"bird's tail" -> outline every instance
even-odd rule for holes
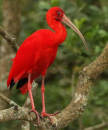
[[[27,87],[28,83],[27,85],[28,79],[29,78],[22,78],[24,79],[20,79],[17,83],[15,83],[14,79],[11,80],[10,85],[10,91],[12,89],[15,84],[16,84],[16,85],[16,89],[20,89],[22,94],[25,94],[28,90],[28,85]]]

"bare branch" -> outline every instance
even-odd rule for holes
[[[37,126],[37,123],[36,116],[33,112],[34,116],[34,117],[30,115],[32,114],[29,114],[29,109],[27,108],[22,107],[18,106],[19,107],[12,107],[8,109],[2,110],[0,110],[0,123],[14,120],[22,120],[27,121],[31,123],[36,126]],[[42,122],[40,119],[40,124],[42,124]]]
[[[103,123],[96,125],[92,127],[85,128],[84,130],[102,130],[102,128],[104,128],[108,127],[108,122],[103,122]]]
[[[15,107],[11,107],[11,108],[3,110],[0,110],[0,123],[3,122],[11,121],[12,120],[16,120],[20,119],[23,120],[24,118],[25,117],[25,119],[31,120],[31,117],[29,116],[28,115],[28,109],[27,108],[23,108],[19,107],[18,106],[17,111]],[[28,116],[26,116],[24,115],[26,115]]]
[[[16,43],[15,38],[12,38],[0,25],[0,34],[7,42],[12,48],[16,53],[18,49],[18,47]]]
[[[18,104],[17,104],[13,101],[6,97],[2,94],[0,92],[0,99],[5,102],[11,106],[18,106]]]

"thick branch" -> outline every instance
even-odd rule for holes
[[[12,38],[0,25],[0,34],[7,42],[12,48],[16,53],[18,49],[18,47],[16,43],[15,38]]]
[[[25,118],[25,119],[30,120],[31,120],[31,118],[28,114],[28,109],[27,108],[23,108],[19,107],[16,109],[15,107],[11,107],[11,108],[3,110],[0,111],[0,123],[3,122],[7,122],[8,121],[21,119],[21,120]]]
[[[21,129],[24,130],[30,130],[30,123],[26,121],[22,120],[21,123]]]
[[[80,75],[79,74],[79,79],[77,83],[77,89],[74,95],[74,97],[70,104],[59,114],[56,116],[57,122],[56,121],[57,128],[61,128],[64,127],[76,119],[81,115],[84,110],[86,105],[87,105],[87,101],[90,88],[94,80],[105,70],[108,65],[108,43],[107,43],[105,48],[101,54],[96,60],[86,67],[79,73]]]

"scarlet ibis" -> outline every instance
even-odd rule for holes
[[[64,12],[61,8],[57,7],[51,7],[46,14],[46,20],[48,24],[53,30],[53,31],[46,29],[42,29],[35,32],[26,39],[22,44],[18,50],[14,59],[13,58],[13,62],[7,81],[7,86],[11,85],[10,86],[10,90],[16,83],[16,89],[20,89],[22,94],[25,94],[28,90],[30,98],[32,109],[31,108],[30,112],[32,111],[36,114],[39,124],[39,114],[35,109],[31,88],[32,87],[31,85],[34,79],[41,75],[42,75],[42,84],[41,88],[42,96],[42,110],[41,115],[42,117],[45,116],[49,117],[52,123],[51,115],[52,116],[56,114],[50,114],[46,113],[45,106],[45,102],[44,93],[45,89],[44,84],[44,78],[46,74],[47,68],[52,64],[55,59],[58,47],[61,43],[63,43],[66,38],[67,34],[66,30],[62,22],[66,23],[69,26],[79,35],[83,42],[86,48],[87,48],[87,46],[84,38],[80,31],[76,28],[76,27],[66,16]]]

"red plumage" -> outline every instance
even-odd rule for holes
[[[45,104],[44,93],[45,89],[44,84],[44,78],[48,67],[52,64],[55,59],[58,47],[58,45],[62,43],[66,39],[67,33],[65,28],[61,22],[61,21],[65,23],[73,29],[80,37],[86,46],[86,43],[84,38],[80,32],[75,26],[65,15],[63,10],[58,7],[54,7],[50,9],[49,9],[46,15],[46,19],[48,24],[53,30],[53,31],[45,29],[42,29],[35,32],[24,41],[18,50],[14,59],[13,60],[13,64],[10,71],[7,82],[7,86],[11,88],[13,87],[16,82],[17,84],[17,90],[19,87],[23,95],[24,94],[28,91],[29,91],[30,98],[31,102],[32,108],[29,112],[33,111],[37,116],[38,122],[39,124],[39,115],[37,111],[35,110],[35,106],[33,100],[31,88],[31,84],[35,78],[41,75],[42,75],[42,84],[41,88],[42,96],[42,107],[43,107],[41,115],[44,116],[48,116],[50,119],[52,124],[52,120],[50,116],[52,116],[56,114],[47,114],[45,108]]]
[[[37,77],[41,75],[44,76],[46,73],[47,69],[53,62],[56,56],[58,45],[64,41],[66,37],[66,30],[64,26],[58,21],[54,21],[52,24],[52,19],[47,16],[48,14],[46,16],[47,18],[48,23],[49,21],[50,26],[53,25],[53,30],[54,28],[55,32],[50,30],[44,29],[39,30],[35,32],[24,41],[18,50],[14,59],[12,67],[10,73],[8,77],[7,84],[8,87],[12,80],[13,79],[16,84],[20,79],[26,78],[28,77],[28,73],[31,72],[31,83]],[[28,91],[27,84],[20,88],[22,93],[23,94],[24,94]]]

